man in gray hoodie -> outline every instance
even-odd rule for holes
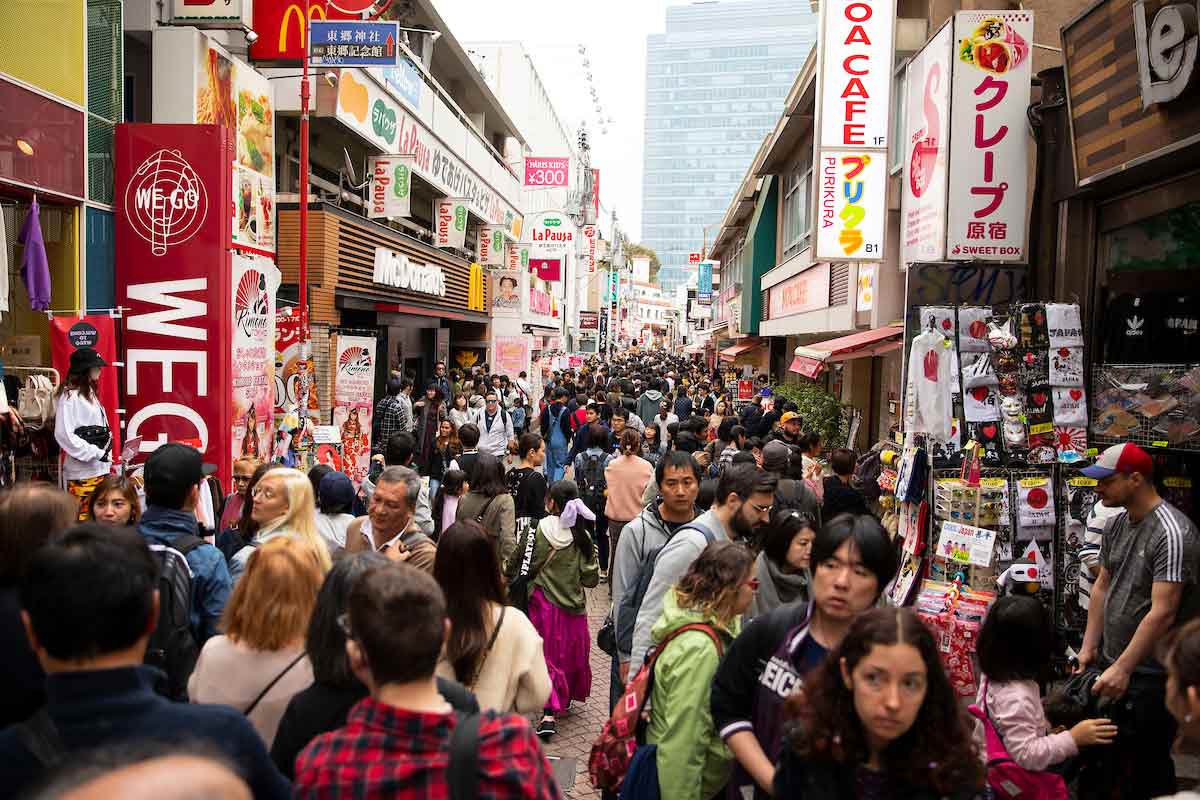
[[[655,550],[662,547],[681,526],[693,521],[699,512],[695,505],[701,478],[701,466],[687,453],[672,450],[659,460],[655,473],[657,497],[646,505],[642,512],[623,528],[619,537],[610,581],[614,630],[620,632],[629,626],[622,624],[619,614],[621,603],[626,594],[636,589],[635,583],[646,561]],[[632,641],[622,641],[619,634],[610,691],[610,706],[616,702],[623,685],[628,679],[626,672],[631,654]]]
[[[651,388],[647,389],[638,399],[637,413],[645,425],[649,425],[653,423],[656,416],[659,412],[660,406],[663,396],[663,383],[661,379],[655,378],[651,384]]]
[[[773,506],[777,480],[773,474],[767,473],[750,464],[729,466],[720,476],[712,508],[701,515],[669,540],[658,555],[650,581],[637,616],[630,659],[629,675],[636,675],[652,642],[651,629],[661,615],[666,593],[676,585],[711,540],[749,540],[756,529],[768,524]]]

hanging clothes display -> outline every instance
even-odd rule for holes
[[[927,434],[941,441],[947,441],[951,435],[953,373],[952,375],[951,342],[940,333],[933,330],[927,330],[913,339],[909,361],[909,372],[913,394],[913,432]]]
[[[51,284],[48,261],[39,218],[40,210],[36,197],[32,201],[29,213],[18,237],[18,242],[23,248],[21,260],[21,273],[27,289],[31,308],[36,311],[44,311],[50,308],[51,294]]]
[[[9,312],[9,273],[10,255],[7,230],[7,222],[10,209],[0,205],[0,321],[4,314]]]

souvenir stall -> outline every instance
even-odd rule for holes
[[[1020,303],[1009,306],[921,306],[915,316],[921,328],[913,334],[907,356],[904,442],[893,473],[885,464],[879,483],[894,494],[897,542],[903,553],[900,574],[888,591],[895,604],[911,604],[942,637],[945,657],[956,689],[966,696],[975,692],[974,643],[987,609],[1000,591],[1026,592],[1041,598],[1061,632],[1079,634],[1083,623],[1077,598],[1078,555],[1083,523],[1094,500],[1093,483],[1076,471],[1096,450],[1089,447],[1084,343],[1078,307],[1074,304]]]

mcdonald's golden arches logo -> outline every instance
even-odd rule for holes
[[[467,309],[475,311],[485,311],[485,273],[483,268],[479,263],[473,262],[470,267]]]

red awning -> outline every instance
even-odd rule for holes
[[[719,354],[722,359],[733,360],[740,355],[761,346],[762,341],[755,339],[731,346],[720,351]]]
[[[901,348],[903,344],[903,325],[890,325],[821,342],[797,347],[795,351],[796,357],[788,369],[814,379],[826,365],[862,357],[869,357],[883,354]]]

